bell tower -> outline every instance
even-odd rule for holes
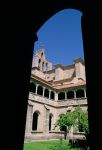
[[[32,68],[37,68],[41,71],[43,72],[46,71],[52,70],[52,63],[46,60],[44,49],[39,49],[37,53],[35,55],[33,59],[32,66]]]

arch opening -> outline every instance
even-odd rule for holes
[[[42,96],[43,94],[43,90],[42,86],[38,86],[37,94]]]
[[[53,115],[51,114],[49,114],[49,131],[51,131],[52,127],[52,119]]]
[[[33,115],[32,128],[32,130],[37,130],[38,123],[38,119],[39,113],[38,112],[34,112]]]
[[[67,99],[73,99],[74,97],[74,91],[68,91],[67,94]]]
[[[47,98],[49,98],[49,90],[47,89],[45,89],[44,96]]]
[[[76,91],[76,98],[80,98],[85,97],[84,92],[84,90],[80,89]]]
[[[51,99],[54,100],[55,99],[55,95],[53,91],[51,91]]]
[[[34,83],[30,83],[29,91],[35,93],[36,89],[36,85]]]
[[[65,100],[65,93],[64,92],[60,92],[58,95],[58,100]]]

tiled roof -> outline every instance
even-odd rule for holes
[[[55,87],[57,89],[62,89],[66,88],[75,87],[83,85],[86,85],[86,82],[85,81],[81,81],[81,82],[74,83],[70,83],[65,85],[57,85],[59,86],[55,85],[52,87]]]
[[[61,85],[54,85],[51,83],[43,79],[38,77],[39,76],[31,75],[31,79],[37,80],[38,81],[54,89],[58,90],[59,89],[63,89],[73,87],[81,86],[82,85],[86,85],[86,82],[84,81],[80,81],[76,83],[72,83]]]

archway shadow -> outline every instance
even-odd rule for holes
[[[37,39],[36,33],[46,20],[59,11],[66,8],[70,8],[77,9],[83,12],[82,23],[82,30],[84,46],[85,56],[86,76],[86,80],[88,103],[89,120],[90,134],[90,145],[91,149],[98,149],[101,145],[98,134],[101,129],[101,125],[99,117],[101,113],[101,101],[99,101],[101,96],[101,89],[98,88],[102,81],[97,82],[97,79],[101,79],[101,74],[97,66],[100,66],[101,60],[101,54],[99,46],[101,46],[98,40],[97,43],[98,35],[98,31],[96,31],[99,26],[99,20],[96,14],[96,6],[94,1],[71,0],[67,1],[66,0],[60,1],[62,0],[56,1],[50,1],[46,0],[45,2],[38,0],[32,4],[24,2],[25,4],[18,3],[17,8],[11,8],[13,14],[7,18],[9,19],[9,23],[8,21],[9,38],[6,40],[9,41],[9,50],[8,71],[9,69],[8,78],[9,84],[8,93],[8,102],[7,104],[9,109],[7,113],[8,117],[8,131],[10,132],[7,134],[12,136],[8,140],[8,149],[12,150],[23,150],[24,139],[25,125],[26,121],[27,105],[28,93],[30,77],[31,66],[32,62],[33,50],[34,43]],[[44,7],[39,8],[39,4]],[[15,14],[18,13],[18,15]],[[19,14],[18,12],[19,9]]]

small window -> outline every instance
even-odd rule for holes
[[[41,57],[43,57],[43,51],[41,54]]]
[[[39,64],[41,61],[41,59],[39,59]]]

